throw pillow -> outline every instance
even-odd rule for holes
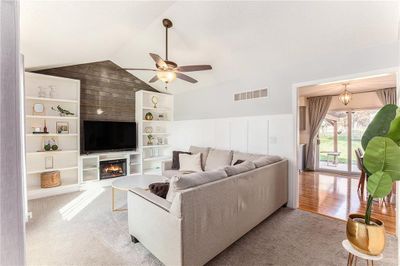
[[[253,162],[249,161],[243,161],[245,162],[232,166],[228,166],[224,168],[224,169],[228,176],[231,176],[250,171],[256,168],[255,164]]]
[[[180,166],[179,171],[186,172],[191,171],[196,172],[200,172],[202,171],[201,162],[202,154],[200,153],[196,154],[192,154],[194,155],[186,154],[179,154],[179,158]]]
[[[233,152],[229,150],[210,149],[206,162],[205,169],[206,171],[218,169],[222,167],[228,166],[231,165]]]
[[[180,176],[176,176],[172,177],[170,181],[170,185],[166,199],[168,201],[172,202],[176,195],[176,193],[182,190],[197,186],[211,182],[227,177],[226,171],[222,170],[213,170],[215,171],[202,172],[198,172],[190,174]]]
[[[167,195],[169,188],[169,183],[153,183],[149,185],[149,188],[150,192],[160,197],[165,199]]]
[[[180,168],[179,154],[192,154],[191,152],[179,151],[173,151],[172,154],[173,152],[172,159],[172,164],[171,169],[175,170],[179,170]]]
[[[269,155],[265,155],[267,156],[260,157],[260,158],[253,161],[255,165],[257,168],[271,164],[282,160],[283,159],[279,156]]]
[[[233,154],[232,163],[233,165],[236,161],[240,160],[247,161],[253,161],[265,155],[259,154],[247,153],[236,151]]]
[[[190,152],[193,154],[201,153],[202,155],[202,168],[204,171],[207,158],[210,148],[208,147],[204,147],[190,146],[189,151]]]

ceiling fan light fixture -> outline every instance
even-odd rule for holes
[[[347,84],[343,84],[345,88],[344,87],[344,91],[339,95],[339,101],[343,103],[346,107],[348,105],[352,98],[352,95],[347,89],[348,82]]]
[[[158,72],[157,70],[157,75],[158,79],[164,82],[165,83],[169,83],[175,80],[176,78],[176,73],[174,71],[168,70],[159,70]]]

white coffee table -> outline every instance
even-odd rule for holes
[[[168,181],[168,178],[158,175],[133,175],[135,176],[131,176],[121,177],[116,180],[112,182],[112,211],[121,211],[128,210],[125,208],[115,208],[115,190],[118,190],[126,192],[133,188],[137,188],[148,189],[149,184],[160,182],[164,182]]]

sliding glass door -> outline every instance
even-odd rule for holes
[[[361,148],[361,137],[366,128],[375,115],[378,110],[355,110],[353,111],[329,111],[325,118],[319,131],[318,140],[319,145],[317,145],[319,157],[318,165],[318,169],[332,171],[334,172],[359,173],[360,171],[357,164],[357,158],[354,151],[356,149]]]

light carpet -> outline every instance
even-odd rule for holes
[[[95,188],[87,191],[73,193],[41,199],[29,201],[29,210],[33,212],[33,218],[27,225],[27,265],[161,265],[163,264],[140,244],[133,244],[128,233],[127,212],[111,212],[111,188]],[[347,259],[347,254],[340,244],[345,237],[345,222],[298,210],[283,208],[264,221],[212,260],[208,265],[346,265]],[[394,237],[388,235],[386,247],[383,260],[375,265],[397,265],[397,245]],[[122,192],[117,192],[117,206],[126,205],[126,194]]]

